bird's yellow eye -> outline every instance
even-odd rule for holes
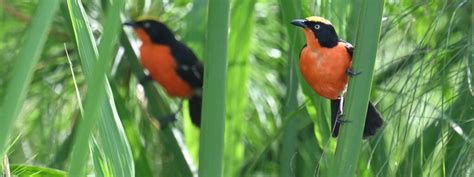
[[[317,24],[313,27],[317,30],[321,29],[320,28],[320,25],[318,24]]]
[[[147,22],[146,24],[145,22],[143,26],[146,28],[149,28],[150,27],[150,23]]]

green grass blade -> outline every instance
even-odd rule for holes
[[[104,155],[109,162],[105,169],[115,175],[134,175],[133,160],[128,144],[121,128],[121,124],[113,124],[118,122],[118,118],[114,116],[114,107],[105,99],[107,95],[111,97],[111,93],[105,78],[106,73],[109,69],[114,53],[115,44],[117,43],[119,30],[121,26],[119,15],[124,5],[124,0],[114,2],[110,8],[104,29],[104,35],[102,38],[102,44],[99,49],[99,59],[96,63],[96,47],[85,18],[85,14],[79,2],[75,1],[68,1],[68,5],[70,12],[77,44],[89,86],[84,108],[84,118],[79,123],[78,130],[75,139],[70,168],[70,175],[84,176],[87,162],[89,155],[89,138],[92,133],[91,131],[98,119],[105,118],[101,122],[99,129],[101,134],[101,143],[104,147]]]
[[[456,101],[453,104],[446,112],[452,119],[451,121],[458,124],[451,125],[452,131],[449,139],[446,143],[446,151],[444,156],[446,159],[444,165],[446,176],[452,177],[459,176],[469,176],[469,173],[467,169],[472,169],[472,165],[474,161],[472,157],[472,153],[474,149],[472,144],[474,141],[473,137],[474,129],[474,123],[472,120],[472,115],[474,115],[474,108],[473,93],[471,89],[468,85],[469,84],[468,79],[473,79],[466,75],[463,82]],[[471,64],[474,60],[471,53],[469,60]],[[469,67],[473,67],[472,63]]]
[[[10,166],[11,172],[11,174],[17,176],[21,177],[24,176],[47,177],[66,177],[67,173],[64,171],[59,170],[55,169],[48,168],[36,166],[26,165],[12,165]]]
[[[102,118],[99,123],[99,135],[97,135],[97,140],[99,144],[99,147],[103,149],[104,153],[103,159],[107,161],[109,165],[105,167],[115,176],[133,176],[135,173],[135,167],[133,162],[133,158],[128,140],[127,139],[120,118],[116,115],[117,109],[116,111],[114,100],[110,100],[110,103],[106,102],[102,102],[102,108],[107,108],[102,111]],[[109,96],[112,94],[110,88],[106,88],[107,93]]]
[[[142,138],[140,134],[140,131],[135,118],[130,111],[126,106],[127,101],[124,97],[119,91],[119,87],[115,81],[116,80],[110,80],[111,88],[114,96],[115,105],[116,103],[117,112],[123,123],[124,130],[127,136],[128,141],[132,150],[133,150],[135,169],[136,173],[135,176],[153,176],[152,168],[156,168],[151,166],[148,158],[147,157],[145,146],[142,142]]]
[[[255,22],[255,5],[256,1],[252,0],[243,0],[238,3],[234,3],[231,12],[231,30],[229,38],[229,58],[228,79],[226,91],[227,101],[226,107],[228,116],[226,120],[225,137],[226,140],[224,152],[224,158],[226,162],[224,168],[224,176],[238,176],[244,159],[245,159],[244,153],[244,144],[242,141],[248,122],[242,120],[246,119],[246,111],[248,108],[248,86],[250,71],[249,61],[252,48],[252,36],[254,32]]]
[[[102,104],[102,118],[99,123],[99,133],[97,137],[99,147],[103,149],[104,154],[104,158],[108,163],[109,165],[105,167],[110,171],[112,176],[134,176],[135,172],[135,167],[133,162],[133,158],[129,144],[119,117],[117,111],[113,98],[113,94],[109,84],[105,84],[107,97],[112,99],[109,101],[104,100]],[[120,14],[125,4],[125,0],[115,0],[114,3],[109,6],[105,25],[102,39],[99,48],[100,59],[98,64],[100,65],[100,61],[104,58],[110,59],[109,63],[114,57],[117,45],[112,45],[118,43],[118,41],[121,29]]]
[[[288,62],[286,86],[287,87],[286,96],[285,101],[284,99],[283,115],[287,115],[296,109],[298,105],[297,93],[299,86],[298,78],[298,74],[299,70],[297,68],[299,59],[297,58],[303,39],[301,34],[297,35],[297,29],[291,26],[289,22],[293,19],[298,18],[302,18],[301,10],[300,1],[290,1],[280,0],[280,8],[282,12],[283,16],[283,22],[287,28],[288,33],[291,40],[290,53],[291,53]],[[294,172],[291,170],[292,164],[292,159],[297,150],[298,138],[297,140],[298,131],[296,127],[298,119],[291,119],[288,124],[283,130],[281,152],[279,159],[280,163],[280,176],[292,176]]]
[[[363,72],[359,75],[352,78],[349,83],[347,98],[344,110],[346,120],[353,122],[342,126],[341,127],[334,160],[331,169],[331,176],[348,177],[354,176],[356,169],[362,142],[362,135],[369,98],[377,48],[380,30],[384,1],[369,2],[367,0],[362,2],[361,8],[360,23],[357,32],[356,48],[352,67],[356,71]]]
[[[207,39],[205,54],[205,64],[202,119],[201,136],[200,140],[199,159],[199,176],[203,176],[218,177],[223,175],[223,160],[224,136],[226,109],[226,97],[227,59],[227,45],[229,13],[229,0],[209,0],[209,7],[208,16]]]
[[[27,33],[24,44],[20,50],[16,63],[13,69],[12,77],[6,91],[4,99],[0,108],[0,130],[3,130],[0,134],[0,157],[3,157],[11,130],[12,130],[14,121],[17,116],[25,98],[32,75],[34,71],[34,67],[37,63],[39,59],[55,14],[59,6],[59,0],[45,0],[44,1],[40,1],[37,8],[31,25],[27,31]]]

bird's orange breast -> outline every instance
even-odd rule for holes
[[[150,72],[151,77],[161,85],[166,91],[169,96],[176,97],[188,98],[192,97],[193,92],[192,87],[181,78],[176,71],[177,65],[171,53],[171,49],[167,46],[148,43],[144,43],[140,48],[141,56],[141,62],[144,67]]]
[[[344,90],[346,86],[348,81],[348,77],[346,73],[347,69],[351,66],[351,57],[346,50],[343,43],[339,43],[336,47],[330,48],[319,47],[314,49],[307,47],[303,48],[300,58],[300,62],[299,63],[301,72],[303,77],[308,83],[313,90],[321,96],[331,99],[337,99]]]

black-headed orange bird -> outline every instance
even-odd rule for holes
[[[354,76],[358,74],[351,69],[353,49],[351,44],[340,39],[330,21],[321,17],[313,16],[305,19],[296,19],[291,22],[292,24],[303,28],[306,39],[306,44],[301,51],[299,64],[302,75],[305,80],[315,92],[321,96],[331,100],[331,110],[332,134],[335,138],[338,134],[340,124],[345,121],[341,120],[342,108],[340,99],[347,85],[350,76]],[[366,137],[374,135],[377,129],[382,126],[383,120],[373,104],[369,102],[364,131],[363,136]]]
[[[176,97],[185,99],[189,99],[189,106],[190,116],[194,125],[200,127],[201,119],[201,115],[203,76],[203,65],[197,58],[191,49],[181,42],[176,39],[172,31],[164,24],[155,20],[148,19],[124,23],[124,25],[133,27],[138,37],[142,42],[140,49],[140,60],[142,64],[149,72],[151,78],[159,83],[165,90],[168,95],[172,97]]]

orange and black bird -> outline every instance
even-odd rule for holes
[[[172,31],[164,24],[155,20],[148,19],[124,23],[124,24],[133,28],[142,43],[140,49],[140,60],[142,64],[149,72],[149,77],[159,83],[170,97],[176,97],[184,99],[189,99],[189,106],[190,116],[194,125],[200,127],[201,119],[202,92],[203,80],[203,66],[191,49],[181,42],[176,39]]]
[[[321,17],[313,16],[305,19],[298,19],[292,20],[292,24],[303,28],[306,39],[306,45],[301,49],[299,64],[302,75],[305,80],[316,93],[321,96],[331,100],[331,109],[332,135],[337,138],[340,124],[345,121],[341,120],[342,110],[341,99],[346,88],[349,78],[358,74],[351,69],[353,51],[354,49],[351,44],[340,39],[339,38],[331,22]],[[373,104],[369,103],[363,136],[368,137],[374,135],[377,129],[382,126],[383,120]]]

